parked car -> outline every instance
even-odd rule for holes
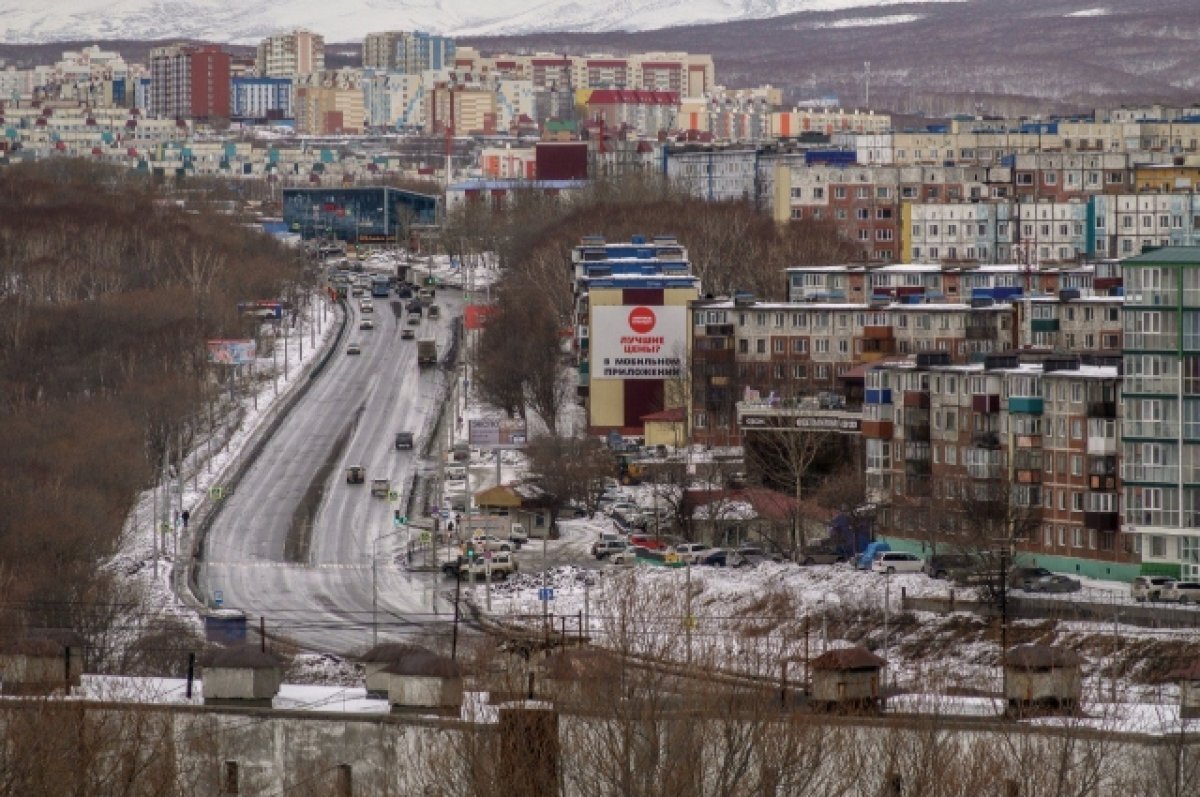
[[[419,325],[421,321],[421,318],[419,314],[409,314],[406,320],[406,324],[410,327],[414,327]]]
[[[687,564],[697,564],[712,550],[710,546],[699,543],[684,543],[673,546],[675,553],[679,556],[680,560]]]
[[[363,319],[359,325],[359,330],[374,330],[374,324],[371,319]]]
[[[357,342],[352,342],[347,345],[346,354],[349,355],[361,355],[361,345]]]
[[[922,571],[932,578],[938,579],[957,578],[961,575],[969,574],[978,568],[979,564],[978,560],[972,555],[963,553],[950,553],[948,554],[935,554],[926,558],[923,564]]]
[[[396,450],[400,450],[404,449],[411,450],[414,446],[414,434],[410,431],[401,431],[395,433],[394,446]]]
[[[722,548],[715,548],[709,550],[697,563],[701,565],[718,567],[735,566],[730,563],[730,551]]]
[[[598,560],[602,560],[614,554],[622,552],[629,546],[624,540],[614,539],[602,539],[593,544],[592,549],[592,555]]]
[[[461,565],[467,562],[466,556],[457,556],[456,557],[443,563],[440,568],[443,575],[451,576],[456,578],[460,577]]]
[[[840,562],[847,558],[845,554],[836,547],[831,541],[824,540],[804,547],[797,556],[797,561],[804,565],[829,564]]]
[[[346,482],[349,484],[363,484],[365,481],[365,468],[362,466],[349,466],[346,471]]]
[[[404,328],[401,332],[401,338],[404,340],[413,340],[415,336],[414,330],[408,328]]]
[[[1171,583],[1170,588],[1164,588],[1162,592],[1162,600],[1186,604],[1200,604],[1200,582],[1194,581],[1178,581]]]
[[[635,534],[629,537],[629,543],[634,546],[641,547],[651,550],[665,551],[668,547],[668,543],[661,539],[650,535],[640,534]]]
[[[754,566],[767,562],[782,562],[782,557],[776,554],[769,554],[762,549],[754,546],[743,546],[734,551],[734,561],[727,563],[731,566],[741,566],[745,565]]]
[[[1165,576],[1137,576],[1131,584],[1131,597],[1138,602],[1163,600],[1163,593],[1175,583],[1175,579]]]
[[[1030,591],[1027,586],[1036,580],[1053,574],[1044,567],[1030,566],[1013,567],[1009,572],[1008,583],[1010,588],[1019,589]]]
[[[1080,581],[1061,574],[1052,573],[1033,579],[1027,579],[1023,586],[1024,591],[1029,592],[1054,593],[1069,593],[1081,591],[1082,586]]]
[[[870,569],[877,553],[883,552],[891,550],[891,546],[885,541],[876,541],[868,544],[855,561],[855,565],[857,569],[864,570]]]
[[[884,551],[877,554],[871,565],[872,572],[889,574],[900,573],[913,573],[922,571],[924,560],[919,556],[913,553],[893,551]]]
[[[639,553],[643,555],[647,554],[650,550],[643,547],[629,545],[624,550],[614,553],[609,556],[609,562],[614,565],[623,566],[635,564]]]

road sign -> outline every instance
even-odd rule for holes
[[[666,564],[677,564],[680,562],[680,558],[678,554],[674,552],[670,552],[665,555],[664,559]]]
[[[214,500],[220,500],[223,496],[223,488],[219,486],[212,486],[209,491],[210,498]]]
[[[391,490],[388,494],[388,500],[395,501],[399,499],[399,495],[397,491]]]
[[[419,538],[420,542],[425,543],[430,543],[432,540],[432,536],[431,532],[425,531],[420,534]]]
[[[215,606],[219,608],[223,605],[223,590],[215,590],[213,594],[213,602]]]
[[[440,516],[442,520],[448,520],[450,516],[450,512],[447,508],[442,508],[440,512]]]
[[[544,587],[539,589],[538,594],[538,599],[543,602],[546,602],[554,599],[554,592],[553,588]]]

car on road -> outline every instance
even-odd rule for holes
[[[602,560],[614,554],[622,552],[628,547],[628,543],[623,540],[617,539],[602,539],[593,544],[591,551],[593,556],[598,560]]]
[[[491,580],[504,580],[511,574],[516,573],[519,568],[516,558],[509,551],[493,552],[490,558],[478,556],[459,565],[459,577],[465,580],[486,579],[490,572]]]
[[[922,570],[927,575],[935,579],[946,579],[951,578],[957,580],[964,576],[970,575],[980,567],[977,559],[969,554],[959,553],[948,553],[946,554],[934,554],[925,559]]]
[[[608,559],[611,564],[619,566],[635,565],[639,554],[645,556],[650,550],[640,546],[627,545],[624,550],[611,554]]]
[[[870,569],[873,562],[877,554],[884,551],[891,551],[891,546],[885,541],[874,541],[869,543],[859,556],[854,560],[856,569],[865,570]]]
[[[361,313],[373,313],[374,308],[373,306],[373,302],[367,299],[360,300],[359,308]]]
[[[357,342],[352,342],[347,345],[346,354],[349,355],[360,355],[362,350],[361,349],[361,345]]]
[[[410,431],[400,431],[395,433],[394,446],[396,450],[411,450],[414,446],[414,434]]]
[[[362,466],[349,466],[346,471],[346,482],[349,484],[363,484],[365,481],[365,468]]]
[[[871,567],[872,572],[889,574],[902,573],[914,573],[922,571],[923,559],[919,556],[909,552],[887,551],[879,553],[873,561]]]
[[[637,547],[643,547],[650,550],[654,550],[665,551],[668,547],[668,543],[661,539],[650,535],[642,534],[635,534],[629,537],[630,544]]]
[[[421,316],[423,310],[423,306],[420,301],[415,299],[408,302],[406,306],[406,311],[411,315]]]
[[[440,317],[440,310],[438,305],[432,304],[429,308],[428,314],[430,319],[436,319]]]
[[[706,544],[696,543],[683,543],[673,546],[674,552],[679,556],[680,560],[687,564],[697,564],[713,549]]]
[[[409,314],[406,320],[406,324],[411,327],[414,327],[419,325],[421,321],[421,318],[419,314]]]
[[[777,554],[771,554],[756,546],[747,546],[745,545],[738,548],[734,553],[735,555],[734,560],[729,563],[732,566],[756,566],[768,562],[782,562],[782,557]]]
[[[359,330],[374,330],[374,324],[371,319],[363,319],[359,325]]]
[[[378,497],[387,498],[391,490],[391,484],[389,479],[385,478],[376,478],[371,481],[371,496]]]
[[[469,544],[472,549],[477,552],[486,551],[499,551],[512,552],[514,545],[512,542],[492,535],[484,534],[476,534],[471,539]]]
[[[1137,576],[1131,584],[1131,597],[1138,602],[1163,600],[1163,592],[1175,583],[1175,579],[1167,576]]]
[[[704,556],[699,559],[698,564],[706,566],[722,567],[733,566],[730,562],[730,551],[723,548],[712,548]]]
[[[1200,604],[1200,581],[1178,581],[1172,583],[1170,587],[1163,590],[1162,595],[1162,600],[1184,604]]]
[[[398,287],[397,294],[400,299],[411,299],[413,296],[413,292],[410,286],[403,284]]]
[[[1052,573],[1033,579],[1027,579],[1021,588],[1026,592],[1053,593],[1071,593],[1080,591],[1082,587],[1081,582],[1062,574]]]
[[[414,330],[408,328],[404,328],[401,333],[401,338],[404,340],[413,340],[415,336]]]

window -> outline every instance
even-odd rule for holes
[[[824,187],[814,187],[812,190],[812,195],[813,199],[824,199]]]
[[[1083,459],[1081,455],[1071,455],[1071,472],[1073,476],[1081,476],[1083,473]]]
[[[1150,546],[1151,550],[1150,555],[1157,558],[1164,558],[1166,555],[1166,537],[1162,535],[1150,535]]]
[[[756,353],[761,354],[766,354],[766,339],[760,338],[756,340]]]
[[[846,199],[846,190],[845,186],[835,186],[833,190],[833,195],[835,199]]]
[[[773,353],[781,354],[786,352],[786,338],[777,337],[772,339],[772,349]]]
[[[1072,533],[1072,543],[1074,548],[1082,548],[1084,544],[1083,533],[1083,529],[1075,526]]]
[[[1072,492],[1072,511],[1079,512],[1083,511],[1084,507],[1084,496],[1082,492],[1075,491],[1077,492]]]

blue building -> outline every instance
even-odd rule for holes
[[[283,217],[289,231],[302,235],[302,239],[331,238],[358,244],[406,244],[414,228],[431,226],[439,222],[440,202],[438,197],[387,187],[364,187],[360,188],[284,188],[283,193]]]
[[[418,74],[425,71],[446,69],[454,65],[456,46],[453,39],[414,30],[411,36],[404,37],[398,42],[397,63],[403,65],[404,71],[410,74]]]

